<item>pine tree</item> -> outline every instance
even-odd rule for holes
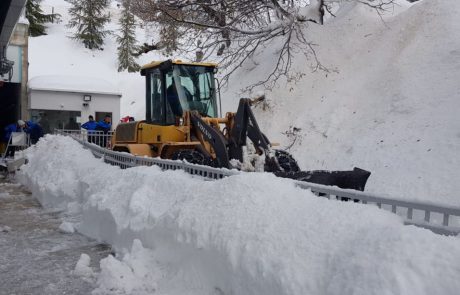
[[[54,17],[58,17],[58,14],[44,14],[40,6],[40,2],[43,0],[27,0],[26,5],[26,17],[29,22],[29,35],[33,37],[42,35],[46,35],[46,27],[43,25],[48,22],[52,22]]]
[[[130,72],[134,72],[138,71],[140,67],[135,61],[133,56],[139,48],[135,45],[136,41],[135,34],[135,19],[130,9],[131,0],[123,0],[123,8],[121,17],[119,21],[120,29],[121,34],[117,36],[117,41],[119,45],[118,50],[118,72],[122,71],[126,69]]]
[[[110,20],[109,15],[103,13],[108,6],[110,0],[65,0],[73,6],[68,10],[71,17],[67,27],[78,29],[76,31],[72,38],[82,42],[86,48],[93,49],[101,49],[104,42],[103,38],[110,32],[104,29],[105,24]]]

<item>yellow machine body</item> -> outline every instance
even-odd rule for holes
[[[228,169],[251,167],[255,170],[257,165],[256,157],[248,157],[247,141],[252,142],[254,154],[265,156],[264,171],[273,172],[277,176],[327,185],[333,185],[343,188],[363,191],[370,172],[356,167],[351,171],[301,171],[295,159],[287,151],[271,149],[274,145],[260,130],[251,106],[263,100],[264,96],[253,99],[241,98],[236,113],[228,113],[222,118],[219,114],[216,86],[214,75],[217,65],[210,63],[192,63],[168,60],[160,62],[153,62],[141,68],[141,75],[146,76],[146,121],[119,123],[112,139],[112,148],[117,151],[128,152],[135,155],[186,161],[190,163]]]
[[[192,149],[201,143],[198,141],[190,141],[190,126],[166,126],[156,125],[140,121],[120,124],[117,128],[113,141],[112,150],[128,152],[135,155],[143,156],[169,158],[172,153],[180,149]]]
[[[202,138],[195,136],[192,140],[191,135],[190,113],[193,109],[184,109],[181,115],[174,114],[176,119],[176,123],[171,122],[171,115],[168,122],[153,122],[153,115],[149,113],[149,107],[147,107],[146,121],[119,123],[112,141],[112,150],[127,152],[136,155],[153,157],[170,158],[174,152],[184,149],[195,149],[198,145],[205,149],[211,157],[216,157],[212,147]],[[193,101],[188,98],[191,102],[202,106],[204,101],[208,104],[204,108],[209,112],[208,116],[204,115],[202,120],[220,130],[219,124],[228,122],[227,118],[218,118],[208,117],[217,115],[216,93],[214,83],[214,73],[218,64],[197,62],[185,62],[178,60],[154,61],[142,67],[141,74],[146,76],[147,81],[153,77],[160,77],[158,85],[163,84],[159,90],[152,90],[152,86],[148,84],[146,92],[147,105],[167,104],[166,83],[174,84],[174,77],[176,82],[175,86],[185,88],[193,93]],[[183,91],[181,95],[182,103],[187,100]],[[188,71],[194,71],[195,75],[187,76]],[[155,98],[151,98],[157,92],[163,92]],[[178,83],[181,78],[184,85]],[[178,73],[180,68],[182,72]],[[172,73],[174,68],[174,76]]]

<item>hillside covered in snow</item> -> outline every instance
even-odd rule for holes
[[[299,81],[289,82],[281,80],[271,91],[265,91],[268,99],[265,107],[260,106],[257,110],[257,116],[262,127],[272,141],[281,142],[282,147],[289,147],[303,169],[349,169],[355,166],[372,171],[366,190],[391,195],[397,198],[418,199],[459,205],[460,175],[460,120],[458,115],[460,111],[460,23],[457,19],[460,9],[460,2],[433,0],[395,6],[394,12],[383,15],[382,19],[367,7],[354,4],[344,8],[324,26],[310,25],[308,34],[317,46],[317,54],[323,65],[329,68],[329,72],[308,70],[309,63],[300,54],[294,64],[294,70],[305,74]],[[237,73],[230,83],[231,89],[225,94],[234,100],[224,101],[225,108],[230,109],[236,105],[239,89],[258,81],[273,65],[273,50],[268,49]]]

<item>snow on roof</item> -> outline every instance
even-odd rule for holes
[[[111,83],[105,80],[99,78],[76,76],[68,76],[47,75],[43,76],[37,76],[29,80],[28,85],[29,89],[34,90],[56,91],[100,94],[115,95],[122,96],[121,92]]]

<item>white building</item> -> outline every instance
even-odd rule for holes
[[[78,129],[80,125],[87,121],[90,114],[98,121],[103,119],[106,114],[112,116],[113,130],[120,119],[120,102],[121,94],[114,85],[102,79],[70,76],[38,76],[29,80],[28,85],[29,104],[31,119],[36,122],[40,122],[45,132],[52,132],[55,128]]]

